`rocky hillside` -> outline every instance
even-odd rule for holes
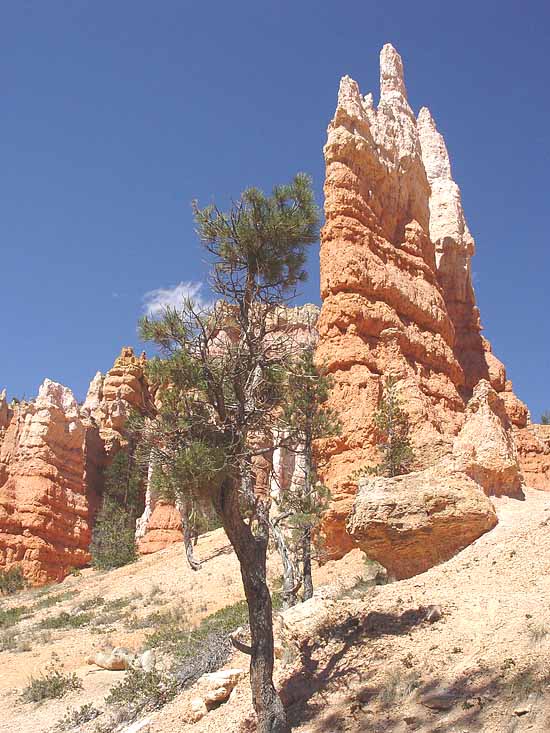
[[[450,731],[494,733],[531,731],[541,733],[550,725],[548,654],[550,650],[550,494],[527,489],[525,500],[495,498],[499,525],[450,560],[412,578],[383,585],[374,585],[373,572],[358,549],[314,572],[319,586],[313,599],[276,617],[278,656],[276,674],[296,732],[313,733],[332,731],[387,733]],[[180,543],[108,574],[86,570],[58,585],[26,592],[2,603],[0,614],[4,624],[8,610],[23,607],[17,622],[1,631],[0,732],[43,733],[56,730],[113,731],[120,719],[120,729],[156,733],[219,733],[253,730],[246,657],[236,652],[228,656],[222,668],[236,671],[217,679],[217,688],[205,679],[177,693],[171,701],[154,699],[157,710],[143,710],[133,722],[127,720],[128,705],[106,700],[107,693],[133,674],[101,668],[115,647],[125,647],[132,653],[155,648],[158,673],[172,666],[179,649],[168,642],[188,639],[192,627],[226,607],[223,628],[227,631],[241,623],[237,602],[242,598],[238,564],[221,530],[200,538],[197,552],[205,562],[198,574],[188,569]],[[80,686],[59,698],[25,703],[21,696],[33,676],[47,675],[50,664],[65,675],[75,674]],[[276,558],[270,560],[271,587],[276,587],[280,570]],[[79,710],[83,721],[92,711],[96,717],[88,723],[71,724]],[[138,701],[143,693],[138,684],[129,691]],[[205,707],[203,702],[218,694],[218,701]]]

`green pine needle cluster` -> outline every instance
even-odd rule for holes
[[[377,466],[357,469],[350,477],[357,482],[362,476],[373,475],[392,477],[410,472],[414,463],[414,454],[410,440],[410,425],[407,413],[402,409],[399,397],[396,378],[390,376],[385,381],[383,394],[373,417],[373,421],[377,429],[377,444],[381,454],[381,459]]]
[[[135,532],[136,520],[140,513],[144,483],[144,470],[137,458],[136,446],[131,439],[128,446],[120,449],[113,459],[106,472],[103,499],[95,521],[90,549],[93,566],[98,569],[110,569],[122,566],[134,561],[137,557],[135,542]]]

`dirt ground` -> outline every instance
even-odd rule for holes
[[[374,587],[357,582],[366,568],[360,551],[316,570],[316,582],[330,587],[307,603],[285,613],[278,624],[286,653],[277,665],[277,679],[295,731],[302,733],[365,732],[420,733],[543,733],[550,730],[550,494],[527,489],[526,500],[496,499],[499,525],[449,561],[411,579]],[[32,733],[50,731],[68,709],[90,702],[100,706],[110,688],[125,672],[107,672],[85,662],[91,652],[105,646],[120,645],[139,650],[149,629],[140,629],[132,622],[156,610],[179,607],[191,624],[242,597],[238,565],[221,530],[201,537],[196,553],[206,562],[197,574],[187,568],[181,544],[104,575],[88,570],[46,591],[25,592],[1,606],[24,605],[36,609],[17,626],[18,639],[28,637],[31,650],[0,652],[0,732]],[[228,701],[195,724],[186,722],[193,689],[178,695],[170,704],[148,716],[150,733],[220,733],[253,731],[248,680],[245,676]],[[41,672],[55,652],[67,672],[76,672],[84,687],[56,701],[37,704],[20,702],[19,695],[31,675]],[[77,614],[79,606],[100,596],[105,602],[94,610],[95,625],[52,631],[50,640],[40,638],[39,622],[63,610]],[[73,590],[72,596],[50,607],[36,610],[42,599]],[[124,598],[110,623],[106,603]],[[237,653],[228,666],[246,668],[247,658]],[[275,559],[269,567],[273,582],[281,572]],[[94,723],[77,730],[94,731]]]

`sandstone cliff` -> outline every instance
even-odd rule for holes
[[[50,380],[45,380],[35,401],[30,403],[23,402],[17,405],[4,437],[0,452],[0,567],[19,563],[30,582],[38,583],[64,577],[70,567],[80,567],[89,561],[90,521],[86,482],[86,441],[88,429],[80,418],[77,404],[70,390]]]
[[[68,388],[46,379],[35,401],[18,403],[11,410],[7,405],[4,393],[0,394],[0,568],[19,564],[30,583],[38,583],[62,579],[71,567],[80,567],[90,562],[89,547],[94,516],[101,500],[104,471],[111,456],[125,443],[124,426],[131,407],[143,411],[148,408],[150,397],[144,374],[144,356],[136,358],[131,348],[125,347],[105,377],[99,373],[93,379],[84,404],[80,409],[72,393]]]
[[[480,320],[472,285],[470,261],[476,246],[464,219],[459,188],[453,180],[446,145],[426,107],[416,119],[407,99],[401,57],[389,43],[380,54],[380,102],[375,107],[372,94],[362,98],[357,83],[346,76],[341,81],[336,112],[329,126],[324,152],[326,165],[325,198],[326,221],[321,238],[321,293],[323,301],[319,323],[318,359],[326,364],[336,380],[331,400],[343,420],[343,435],[320,448],[327,465],[323,474],[334,498],[325,528],[329,545],[337,555],[352,547],[343,527],[357,488],[352,475],[355,468],[375,464],[378,460],[372,416],[379,400],[385,375],[397,377],[400,397],[411,423],[418,469],[427,467],[451,452],[454,439],[463,425],[466,405],[478,380],[485,378],[496,392],[504,393],[503,405],[516,426],[526,420],[527,410],[507,386],[505,369],[481,334]]]

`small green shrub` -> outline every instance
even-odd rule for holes
[[[29,615],[30,609],[26,606],[19,606],[6,609],[0,609],[0,629],[4,628],[8,628],[17,624],[22,617]]]
[[[161,707],[172,699],[176,695],[177,687],[175,680],[155,670],[148,672],[138,669],[130,669],[123,680],[112,688],[105,700],[107,705],[129,705],[135,714],[146,709],[151,710]]]
[[[17,634],[13,630],[9,629],[0,633],[0,652],[15,650],[17,647]]]
[[[105,599],[100,596],[94,596],[79,603],[77,609],[80,613],[86,611],[105,605]]]
[[[26,582],[19,566],[13,566],[5,571],[0,571],[0,594],[5,595],[10,595],[14,594],[18,591],[23,590],[26,586]]]
[[[390,707],[410,696],[420,685],[420,676],[418,672],[414,670],[404,672],[399,669],[394,669],[389,674],[385,685],[380,693],[380,701],[384,707]]]
[[[63,611],[56,616],[51,616],[40,622],[39,627],[43,629],[79,628],[89,623],[92,619],[92,615],[87,613],[80,613],[74,614]]]
[[[125,625],[129,628],[148,628],[155,627],[156,631],[163,635],[164,630],[169,629],[180,629],[183,627],[187,628],[187,616],[185,612],[182,608],[170,609],[172,610],[160,611],[158,610],[141,617],[132,616],[127,620]]]
[[[248,609],[245,601],[240,601],[230,606],[223,608],[207,617],[195,629],[189,629],[185,614],[181,615],[177,625],[171,622],[169,613],[164,616],[166,622],[157,628],[155,632],[146,638],[146,648],[163,647],[179,656],[186,656],[189,649],[197,642],[205,639],[213,632],[230,633],[239,627],[248,624]]]
[[[141,593],[133,593],[127,596],[123,596],[114,599],[110,601],[105,602],[104,606],[104,610],[109,612],[113,612],[118,611],[128,606],[135,600],[141,597]]]
[[[76,591],[72,590],[68,590],[54,595],[48,595],[43,598],[37,602],[34,606],[34,610],[39,610],[50,607],[57,604],[69,599],[75,595]]]
[[[37,677],[31,677],[28,684],[23,690],[21,694],[21,700],[26,703],[33,702],[40,703],[47,699],[62,698],[67,692],[83,688],[82,684],[75,673],[70,674],[66,674],[56,665],[57,659],[55,656],[51,663],[46,667],[46,671]]]
[[[87,703],[76,709],[68,710],[64,717],[59,722],[57,726],[58,730],[64,730],[68,728],[73,728],[84,724],[96,718],[101,715],[101,711],[96,708],[92,703]]]

